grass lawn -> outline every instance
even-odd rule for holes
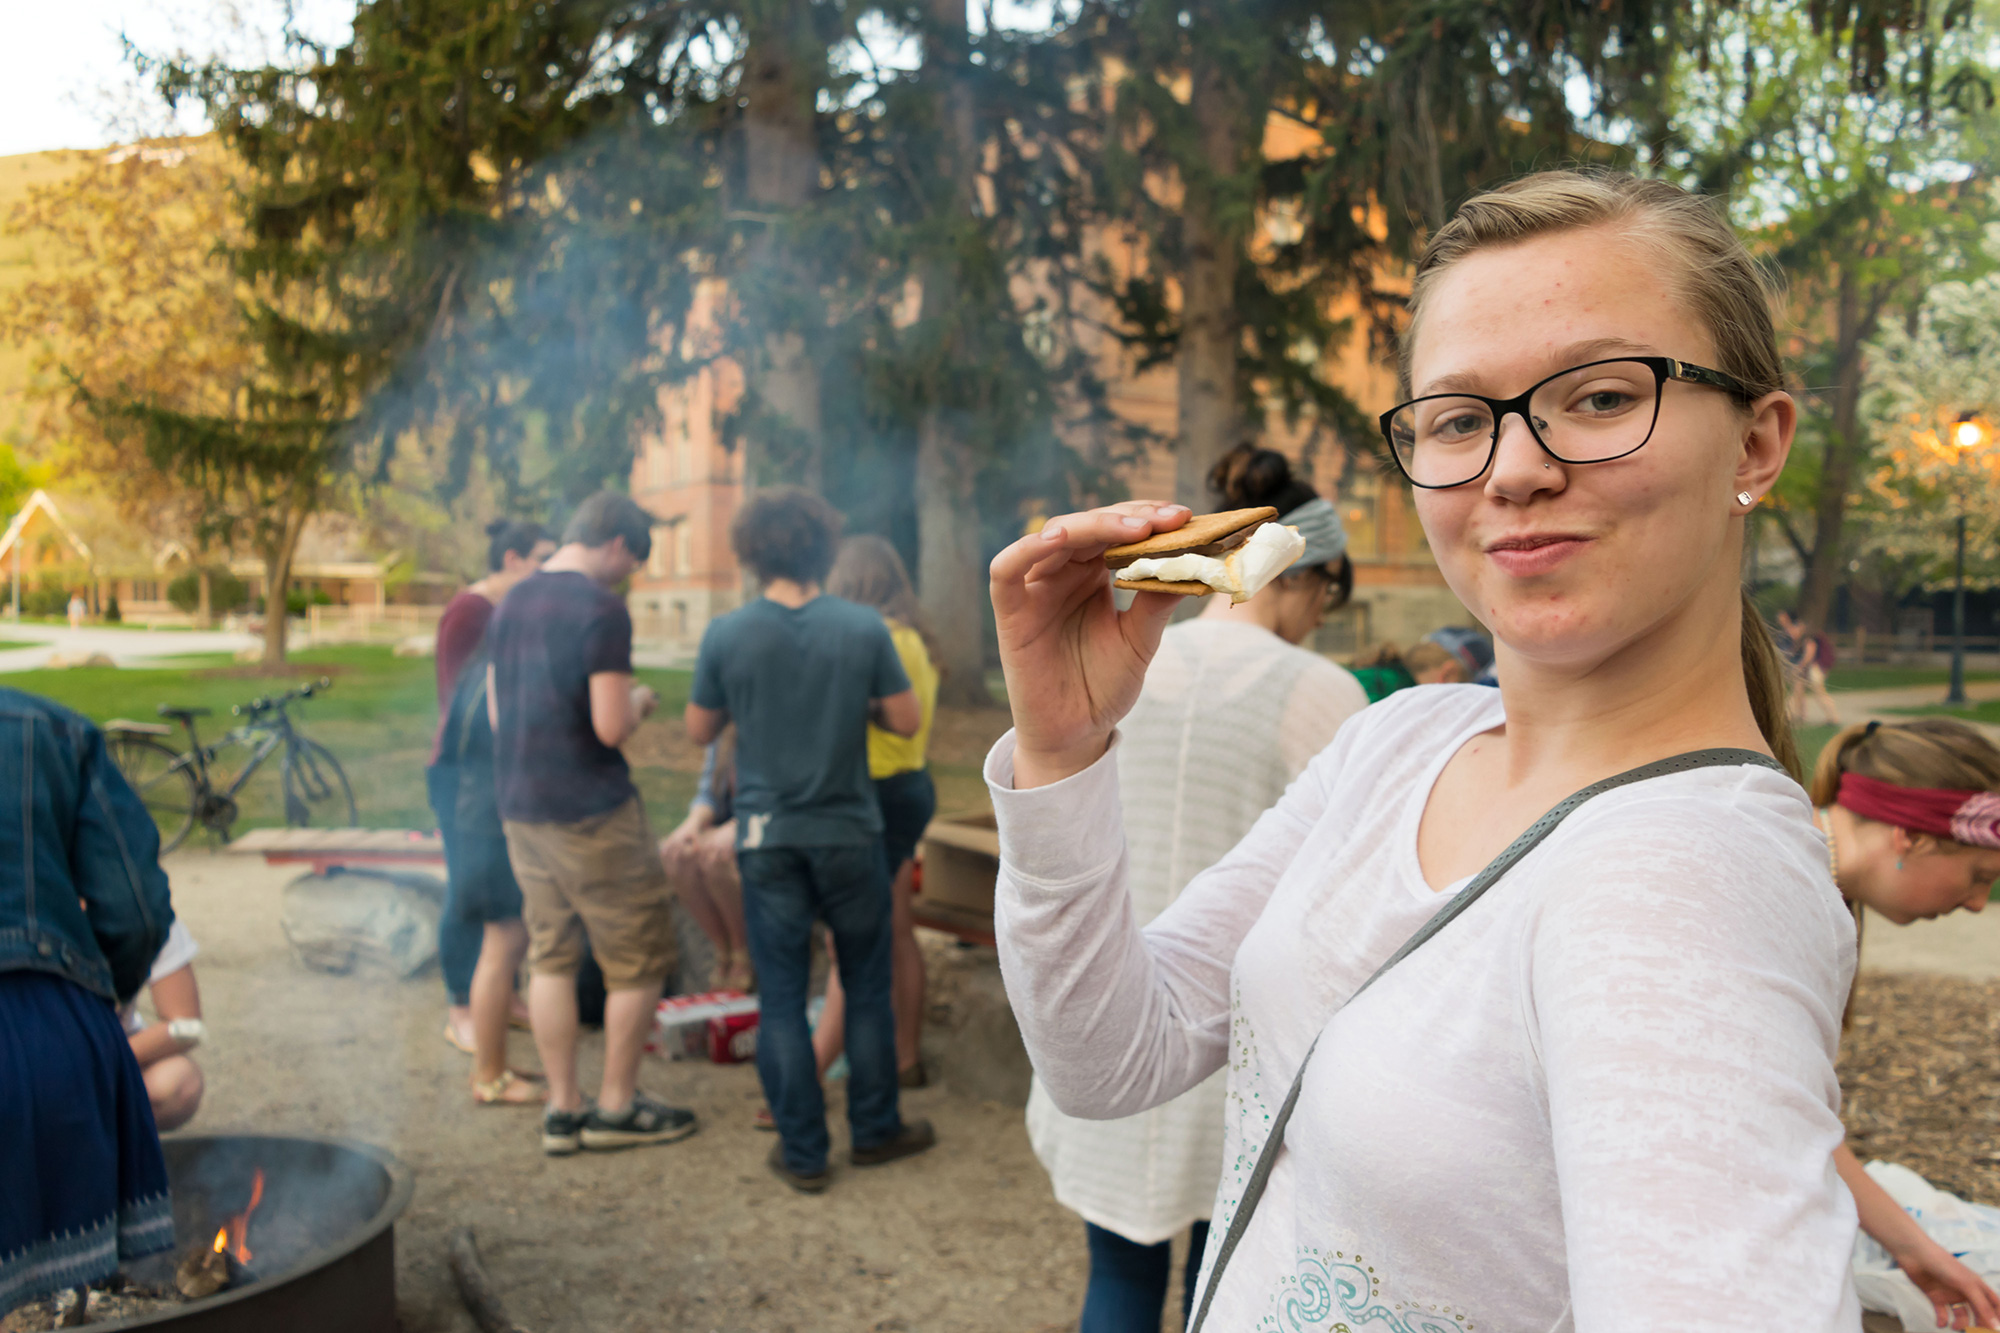
[[[1948,684],[1949,669],[1940,667],[1907,667],[1888,665],[1837,666],[1827,675],[1830,690],[1871,690]],[[1966,671],[1966,681],[1985,681],[2000,680],[2000,673],[1989,671]]]
[[[425,797],[424,771],[437,721],[433,659],[395,657],[389,647],[353,645],[306,650],[293,656],[287,677],[263,676],[220,655],[203,655],[166,668],[83,668],[0,673],[0,684],[45,696],[101,722],[116,718],[156,722],[159,703],[215,709],[214,715],[197,722],[204,742],[213,742],[233,725],[229,706],[292,687],[323,674],[333,677],[333,689],[290,710],[296,726],[335,753],[352,785],[363,826],[434,828]],[[678,737],[678,718],[691,685],[688,671],[640,670],[638,676],[661,694],[662,707],[632,746],[633,773],[657,832],[677,824],[694,789],[700,754]],[[261,768],[239,796],[244,816],[237,830],[282,824],[276,755]],[[220,757],[224,767],[248,755],[239,748]]]
[[[1973,704],[1966,707],[1949,707],[1942,704],[1934,704],[1921,707],[1889,710],[1902,715],[1921,716],[1931,715],[1955,717],[1972,722],[2000,726],[2000,699]]]
[[[44,646],[40,641],[22,641],[0,640],[0,650],[5,650],[40,647]]]

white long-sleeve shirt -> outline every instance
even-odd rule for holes
[[[1438,772],[1467,739],[1504,722],[1498,690],[1464,686],[1409,689],[1355,717],[1239,845],[1142,931],[1129,906],[1115,754],[1056,785],[1013,791],[1011,732],[987,758],[1003,853],[995,919],[1007,988],[1041,1081],[1070,1114],[1121,1117],[1169,1099],[1226,1065],[1230,1092],[1209,1263],[1306,1049],[1324,1031],[1267,1192],[1218,1290],[1208,1329],[1447,1333],[1637,1330],[1850,1333],[1860,1321],[1848,1264],[1857,1218],[1830,1158],[1841,1137],[1834,1057],[1856,946],[1801,789],[1765,767],[1700,769],[1618,789],[1583,805],[1467,912],[1329,1022],[1348,996],[1444,902],[1417,865],[1417,827]]]
[[[1351,673],[1255,624],[1198,617],[1167,629],[1123,729],[1117,759],[1123,818],[1133,848],[1125,885],[1141,925],[1160,915],[1196,874],[1222,858],[1368,698]],[[1219,1070],[1182,1095],[1130,1118],[1080,1119],[1059,1111],[1039,1081],[1032,1089],[1026,1115],[1030,1138],[1059,1202],[1094,1224],[1140,1244],[1158,1244],[1210,1215],[1221,1170],[1226,1079]]]

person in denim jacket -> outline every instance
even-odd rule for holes
[[[144,1079],[122,1030],[117,1009],[144,985],[173,920],[166,878],[158,864],[159,838],[153,819],[109,758],[97,727],[81,716],[30,694],[0,687],[0,1144],[0,1315],[38,1297],[108,1276],[125,1260],[169,1249],[175,1243],[167,1177]]]

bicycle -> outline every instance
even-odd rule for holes
[[[232,707],[231,714],[246,719],[212,744],[201,743],[194,720],[212,714],[211,708],[158,705],[158,716],[177,721],[186,733],[188,750],[179,753],[160,738],[174,734],[172,726],[118,720],[106,725],[106,743],[114,761],[161,827],[162,855],[177,848],[199,823],[227,843],[240,813],[236,798],[264,762],[282,747],[281,782],[285,822],[290,827],[333,826],[359,824],[349,780],[331,751],[297,731],[287,710],[292,703],[309,699],[331,687],[331,678],[323,677],[299,688]],[[220,788],[210,767],[225,748],[241,745],[254,747],[240,771]]]

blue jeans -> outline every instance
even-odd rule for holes
[[[1090,1259],[1090,1274],[1078,1333],[1158,1333],[1171,1277],[1171,1241],[1145,1246],[1086,1222]],[[1190,1318],[1208,1232],[1208,1222],[1193,1223],[1183,1286],[1183,1328]]]
[[[791,1171],[814,1174],[826,1168],[829,1146],[824,1103],[807,1021],[811,944],[816,919],[831,929],[847,1006],[845,1036],[849,1064],[848,1109],[852,1144],[858,1148],[877,1147],[902,1132],[891,991],[891,897],[880,841],[860,845],[764,848],[738,851],[747,939],[759,984],[758,1072]]]

